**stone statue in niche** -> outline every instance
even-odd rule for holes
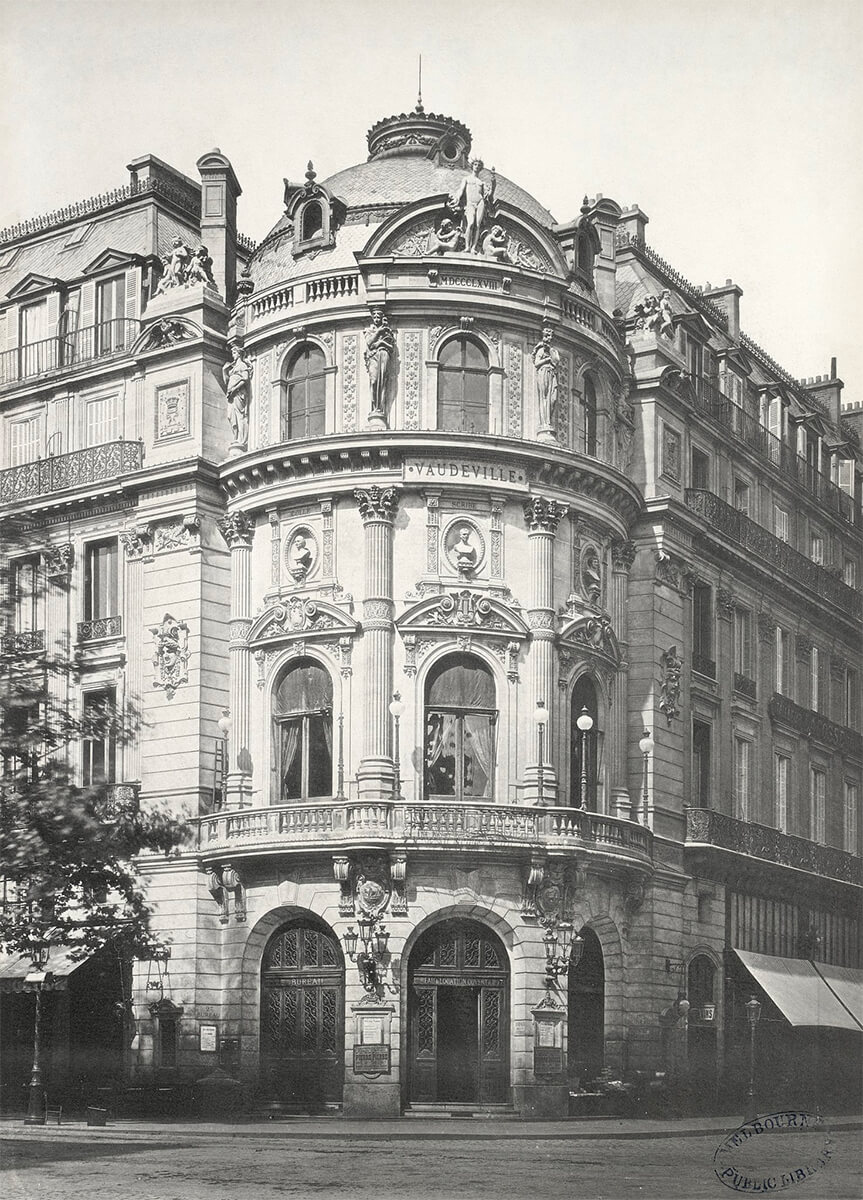
[[[600,560],[596,549],[591,546],[585,552],[582,560],[581,575],[582,590],[585,597],[591,604],[596,605],[600,604],[602,593],[602,581]]]
[[[560,355],[552,345],[553,330],[547,326],[543,329],[541,341],[533,349],[533,360],[536,373],[537,394],[539,409],[539,440],[556,441],[554,434],[559,393]]]
[[[391,361],[395,351],[395,338],[387,317],[382,309],[377,308],[373,310],[371,323],[364,332],[365,344],[364,358],[369,378],[371,393],[371,408],[370,417],[386,422],[385,408],[387,387]]]
[[[455,252],[459,247],[462,237],[461,232],[449,217],[444,217],[434,229],[429,234],[428,252],[442,255],[449,252]]]
[[[509,262],[508,245],[508,236],[501,225],[495,224],[485,236],[483,244],[483,252],[486,256],[494,259],[499,262]]]
[[[299,583],[304,581],[312,568],[314,557],[312,550],[309,546],[307,536],[303,533],[298,533],[295,537],[289,551],[289,571],[294,580]]]
[[[463,176],[458,187],[450,195],[446,206],[461,216],[461,229],[464,239],[464,248],[467,253],[479,253],[480,235],[487,212],[493,206],[496,181],[494,169],[492,169],[490,182],[483,180],[480,175],[484,165],[481,159],[473,159],[470,164],[471,172]]]
[[[231,359],[223,368],[223,380],[227,396],[229,421],[233,435],[231,450],[245,450],[248,440],[248,420],[251,385],[252,368],[245,358],[239,346],[234,343],[231,347]]]

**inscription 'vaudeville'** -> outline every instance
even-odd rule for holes
[[[451,479],[476,483],[505,484],[527,490],[527,477],[524,468],[507,464],[493,464],[455,458],[410,458],[404,462],[404,480],[436,480]]]

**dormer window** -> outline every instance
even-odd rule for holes
[[[286,212],[294,226],[293,254],[296,255],[306,250],[330,247],[335,244],[335,230],[344,218],[345,213],[344,204],[332,197],[326,188],[316,183],[316,173],[309,161],[305,184],[301,185],[285,182]]]
[[[323,230],[323,213],[321,203],[312,201],[303,209],[302,224],[302,238],[305,242],[321,235]]]

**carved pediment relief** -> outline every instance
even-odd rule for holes
[[[609,616],[605,613],[578,611],[574,606],[570,606],[567,611],[558,615],[558,640],[561,645],[600,656],[618,668],[622,658],[618,641]]]
[[[331,635],[352,636],[358,631],[358,624],[352,617],[336,605],[324,600],[302,596],[291,596],[269,608],[255,619],[249,631],[248,640],[250,645],[261,645],[301,637],[305,640],[319,635]]]
[[[396,624],[402,636],[419,632],[445,634],[486,634],[510,640],[521,640],[527,638],[529,632],[518,606],[482,592],[465,588],[458,591],[447,591],[421,599],[397,619]]]

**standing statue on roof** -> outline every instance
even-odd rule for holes
[[[463,176],[459,185],[448,197],[447,207],[461,215],[461,228],[465,243],[464,248],[466,253],[478,253],[480,248],[480,236],[486,216],[493,208],[496,178],[493,168],[490,181],[483,180],[480,175],[484,165],[481,159],[473,159],[470,164],[471,173]]]

